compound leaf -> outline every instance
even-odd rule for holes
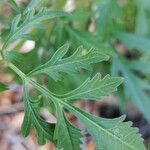
[[[20,9],[18,5],[16,4],[15,0],[8,0],[8,1],[11,6],[16,12],[20,13]]]
[[[118,86],[122,83],[123,79],[118,77],[110,77],[110,75],[106,75],[102,80],[101,77],[101,76],[98,72],[92,79],[88,78],[83,84],[76,89],[66,94],[61,96],[63,98],[66,100],[83,99],[91,99],[93,100],[98,99],[111,93],[112,92],[116,91]]]
[[[144,36],[140,36],[135,34],[123,32],[117,32],[116,31],[115,36],[126,45],[129,50],[136,49],[142,52],[148,52],[150,48],[150,39]]]
[[[128,64],[122,60],[117,58],[113,58],[112,69],[112,74],[115,75],[120,73],[120,71],[125,79],[124,85],[125,89],[125,93],[127,93],[129,97],[130,95],[132,99],[132,100],[136,105],[149,121],[150,121],[150,115],[149,117],[150,109],[149,110],[150,103],[149,97],[148,95],[144,90],[150,86],[146,84],[144,84],[144,79],[143,82],[144,85],[139,84],[141,83],[141,82],[139,78],[134,74],[126,64]]]
[[[23,54],[16,52],[18,51],[11,51],[7,50],[3,52],[5,53],[4,54],[5,58],[9,60],[10,61],[14,61],[19,62],[19,63],[23,61],[24,57],[24,55],[21,55]]]
[[[61,107],[58,103],[57,106],[57,116],[58,122],[57,122],[54,134],[54,140],[57,140],[57,147],[61,149],[62,147],[63,149],[64,150],[81,150],[80,146],[81,142],[80,140],[82,136],[80,129],[77,128],[70,123],[67,119],[63,111],[62,106]]]
[[[38,138],[38,143],[41,145],[45,144],[47,138],[48,139],[52,141],[53,141],[53,136],[55,125],[53,124],[51,124],[43,120],[39,115],[37,109],[34,105],[38,105],[35,103],[39,103],[37,101],[35,102],[32,101],[29,97],[27,84],[28,83],[24,82],[24,86],[23,89],[24,93],[23,96],[24,100],[25,114],[21,130],[24,137],[25,135],[25,137],[29,134],[31,126],[33,126],[35,128]]]
[[[69,27],[70,26],[66,26],[66,28],[65,28],[68,34],[69,34],[73,44],[74,43],[75,43],[76,41],[77,45],[82,45],[86,48],[88,49],[93,48],[100,51],[98,52],[104,54],[108,55],[112,55],[114,54],[112,50],[111,51],[110,46],[108,49],[105,45],[99,38],[99,36],[96,36],[90,33],[84,33],[84,35],[82,31],[82,33],[74,29]]]
[[[143,140],[139,134],[138,133],[138,129],[136,128],[132,128],[132,123],[130,122],[122,122],[125,120],[125,116],[122,116],[118,118],[114,119],[106,119],[92,115],[83,111],[80,109],[69,104],[65,105],[65,106],[68,110],[72,111],[77,118],[84,124],[88,131],[92,136],[96,142],[96,146],[97,150],[102,150],[106,149],[111,150],[146,150],[144,144],[143,145]]]
[[[60,78],[60,72],[71,73],[76,71],[81,68],[88,69],[90,68],[90,64],[91,64],[99,62],[106,60],[108,60],[109,57],[107,55],[99,53],[99,51],[97,50],[92,49],[88,51],[87,51],[81,47],[78,48],[70,57],[64,58],[62,57],[67,53],[69,46],[68,48],[68,44],[66,44],[64,45],[56,51],[52,58],[46,63],[45,64],[40,66],[36,68],[28,74],[30,74],[34,75],[44,73],[48,75],[54,79],[57,80]]]
[[[8,36],[6,41],[5,42],[3,47],[5,48],[8,44],[11,41],[21,38],[28,33],[29,29],[33,28],[34,26],[34,28],[40,26],[41,22],[45,20],[50,19],[57,17],[66,16],[69,14],[62,11],[55,11],[44,9],[43,9],[39,12],[37,13],[36,14],[34,9],[32,9],[32,10],[28,12],[23,21],[22,23],[21,20],[22,15],[20,14],[18,15],[13,19],[9,35]]]
[[[30,11],[36,7],[40,2],[42,0],[31,0],[27,7],[26,8],[24,12],[26,13]]]

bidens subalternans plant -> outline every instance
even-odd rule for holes
[[[55,81],[60,80],[64,73],[68,74],[71,76],[82,69],[89,69],[92,64],[101,62],[102,61],[106,61],[110,58],[107,54],[95,49],[86,50],[81,47],[74,51],[72,55],[66,57],[65,55],[69,50],[69,46],[67,43],[59,48],[48,61],[43,64],[38,66],[29,72],[25,73],[21,70],[16,65],[12,63],[12,59],[16,60],[21,57],[19,53],[13,51],[13,49],[9,49],[8,47],[10,43],[22,38],[29,39],[31,38],[30,33],[31,29],[40,27],[43,21],[58,17],[69,17],[70,14],[60,11],[55,11],[44,9],[38,12],[33,9],[28,9],[25,13],[17,15],[13,20],[10,29],[9,33],[6,39],[4,40],[2,49],[0,51],[2,57],[1,62],[6,64],[10,68],[22,79],[23,87],[23,92],[24,108],[25,114],[23,122],[21,129],[23,135],[26,136],[30,133],[30,129],[33,127],[36,132],[39,144],[45,144],[46,140],[50,140],[55,144],[58,149],[69,150],[78,150],[82,149],[82,140],[81,140],[84,135],[80,129],[76,127],[69,121],[65,115],[65,109],[73,113],[80,121],[86,128],[89,133],[93,138],[96,143],[96,150],[144,150],[145,148],[143,140],[139,134],[137,128],[132,128],[132,122],[124,122],[125,116],[120,117],[115,119],[106,119],[92,115],[73,105],[71,102],[77,100],[99,100],[101,97],[106,96],[113,92],[117,90],[117,88],[123,81],[123,79],[119,77],[111,77],[109,74],[102,78],[99,72],[91,78],[90,77],[81,84],[80,86],[73,90],[64,94],[59,95],[50,91],[48,88],[40,84],[36,79],[37,75],[46,74]],[[57,119],[57,123],[51,123],[44,120],[41,118],[39,110],[41,101],[45,101],[49,108],[53,107],[53,113],[55,113]],[[38,92],[40,97],[38,96],[36,100],[32,98],[32,95],[30,95],[29,86],[32,86],[34,90]],[[2,83],[0,83],[0,91],[6,90],[6,86]],[[15,7],[17,5],[12,5]]]

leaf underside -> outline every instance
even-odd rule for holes
[[[80,129],[79,129],[71,124],[67,119],[63,111],[63,110],[59,104],[57,104],[57,114],[58,122],[57,122],[54,134],[54,140],[57,140],[57,142],[56,146],[59,148],[63,148],[65,150],[81,150],[80,146],[81,142],[82,135]]]
[[[29,133],[32,125],[35,129],[37,134],[38,139],[38,143],[41,145],[45,144],[47,138],[48,139],[52,141],[53,141],[53,136],[55,125],[47,122],[42,119],[39,115],[38,113],[39,113],[35,105],[37,105],[38,101],[32,102],[32,101],[29,96],[28,89],[28,85],[25,81],[23,87],[24,94],[23,96],[24,100],[24,104],[25,114],[21,130],[23,135],[26,137]]]
[[[61,79],[60,78],[61,74],[60,73],[62,72],[69,73],[67,74],[72,73],[82,68],[89,70],[91,68],[90,66],[91,64],[107,60],[109,59],[109,56],[108,56],[104,54],[99,53],[99,51],[97,50],[92,49],[88,51],[80,47],[69,57],[65,58],[63,58],[66,53],[68,52],[69,46],[68,44],[65,44],[56,51],[50,60],[46,63],[40,66],[39,66],[29,73],[30,74],[35,75],[39,74],[44,73],[51,77],[55,80]]]
[[[62,148],[65,150],[69,149],[72,150],[80,150],[81,142],[82,135],[80,129],[72,125],[68,120],[65,115],[64,108],[69,110],[71,112],[84,124],[88,131],[94,139],[96,143],[97,150],[105,149],[118,150],[145,150],[144,146],[143,141],[136,128],[131,128],[131,122],[124,122],[125,117],[123,115],[122,117],[110,120],[111,119],[104,119],[85,112],[67,102],[78,99],[90,99],[92,100],[102,98],[100,97],[108,95],[112,92],[116,91],[118,86],[123,82],[122,78],[118,77],[111,77],[107,75],[103,78],[101,78],[100,74],[97,74],[92,78],[87,79],[84,83],[74,90],[70,92],[63,95],[58,95],[51,92],[46,88],[35,82],[30,79],[27,80],[32,84],[32,86],[42,94],[47,97],[49,102],[53,102],[55,105],[57,120],[56,125],[48,123],[40,118],[37,104],[30,99],[28,94],[27,87],[28,83],[24,81],[24,90],[25,112],[25,116],[24,121],[22,127],[22,131],[25,136],[29,134],[29,131],[32,125],[35,129],[38,135],[38,140],[40,144],[44,144],[46,139],[48,139],[54,142],[57,148]],[[81,55],[78,55],[80,51],[79,49],[71,56],[67,58],[62,58],[67,52],[69,48],[67,44],[58,49],[52,57],[47,63],[38,67],[34,70],[30,72],[30,75],[42,74],[44,70],[48,71],[52,68],[58,65],[60,60],[60,66],[64,62],[70,63],[75,60],[79,60],[80,61],[86,59],[85,65],[92,58],[92,63],[98,62],[97,57],[95,57],[95,52],[92,52],[92,55],[88,55],[91,51],[86,53],[83,58],[80,59]],[[71,70],[68,71],[68,73],[77,67],[79,68],[84,66],[84,62],[79,64],[71,65]],[[98,61],[105,60],[107,58],[105,54],[104,56],[98,58],[103,58]],[[56,67],[57,68],[55,71],[59,72],[60,70]]]
[[[66,109],[73,113],[84,125],[95,141],[97,150],[145,150],[143,140],[139,134],[137,129],[132,127],[132,122],[124,122],[125,118],[124,116],[114,119],[106,119],[92,115],[72,105],[70,101],[81,99],[99,100],[103,95],[104,97],[117,90],[117,88],[122,82],[122,78],[116,77],[111,77],[107,75],[102,79],[99,73],[92,78],[88,78],[85,82],[74,90],[62,95],[58,95],[53,93],[46,88],[30,78],[32,76],[36,77],[36,75],[45,74],[49,75],[53,80],[59,80],[62,72],[69,74],[76,72],[82,69],[91,69],[91,64],[92,64],[108,60],[109,58],[108,54],[113,54],[102,50],[98,50],[98,46],[93,43],[90,43],[88,38],[85,38],[75,31],[70,28],[66,27],[67,32],[72,36],[88,47],[90,50],[86,50],[80,47],[69,57],[64,57],[69,50],[68,44],[64,45],[57,50],[48,62],[30,71],[28,77],[15,66],[8,64],[23,80],[23,95],[25,114],[21,130],[23,135],[27,136],[32,128],[34,128],[37,135],[38,143],[42,145],[48,140],[52,141],[56,146],[57,148],[67,150],[81,150],[81,139],[83,135],[80,129],[71,124],[65,115],[65,109]],[[19,14],[12,21],[10,32],[4,44],[2,49],[6,48],[10,42],[18,39],[30,37],[29,32],[32,28],[41,27],[42,21],[53,18],[63,16],[67,16],[69,14],[62,11],[53,11],[44,9],[37,13],[33,9],[38,3],[33,0],[25,11],[23,15]],[[34,100],[31,97],[29,93],[29,85],[31,85],[42,95],[46,97],[50,105],[52,102],[55,106],[57,120],[56,124],[48,122],[41,117],[40,110],[40,99]],[[132,80],[133,76],[128,70],[122,70],[127,82],[134,97],[138,99],[138,95],[136,95],[133,86]],[[139,93],[144,97],[145,105],[147,105],[144,111],[144,107],[139,100],[136,101],[138,106],[142,109],[145,114],[150,111],[148,109],[149,103],[145,94],[138,89]],[[6,51],[4,54],[8,60],[18,61],[17,57],[21,57],[18,53]],[[10,1],[13,8],[19,11],[17,6],[14,0]],[[2,92],[6,88],[4,84],[0,83],[0,89]],[[123,40],[122,34],[117,36]],[[136,46],[131,44],[129,48],[133,48]],[[145,47],[141,47],[142,51],[145,51]],[[135,41],[134,37],[129,36]],[[127,75],[131,75],[128,79]],[[95,49],[90,49],[92,46]]]
[[[145,150],[145,147],[143,143],[143,139],[142,139],[140,134],[136,134],[138,133],[138,128],[132,128],[132,122],[122,122],[125,120],[125,116],[122,116],[118,118],[112,119],[106,119],[89,114],[78,108],[70,105],[67,105],[66,108],[74,113],[75,115],[85,126],[96,142],[96,146],[97,150],[107,149],[110,150]]]
[[[29,29],[31,30],[31,28],[40,27],[42,22],[42,21],[54,18],[56,17],[67,16],[68,14],[62,11],[55,11],[44,9],[43,9],[39,12],[37,13],[36,14],[34,9],[33,9],[29,11],[28,11],[26,16],[25,17],[25,18],[21,24],[20,25],[22,15],[20,14],[15,17],[12,21],[11,28],[10,27],[10,32],[4,44],[3,48],[5,48],[11,41],[16,40],[21,38],[30,37],[29,33],[28,35]]]

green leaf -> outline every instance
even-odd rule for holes
[[[118,118],[114,119],[105,119],[100,117],[94,116],[90,114],[85,112],[78,108],[70,105],[71,104],[69,104],[65,105],[65,107],[72,112],[73,112],[76,117],[84,124],[88,131],[92,136],[96,142],[96,149],[99,150],[142,150],[146,150],[144,144],[143,145],[143,140],[139,134],[137,128],[132,128],[132,123],[130,122],[122,122],[125,120],[125,116],[122,116]]]
[[[24,12],[25,13],[26,13],[32,10],[39,4],[41,0],[31,0],[31,1],[26,8]]]
[[[16,4],[15,0],[8,0],[8,1],[13,9],[17,12],[20,13],[20,9],[18,5]]]
[[[150,118],[149,113],[150,115],[150,110],[149,108],[150,104],[149,95],[144,91],[145,89],[145,85],[147,89],[147,85],[145,84],[143,89],[143,85],[139,84],[141,83],[137,76],[130,70],[127,64],[123,59],[113,58],[112,69],[112,74],[115,75],[119,74],[121,72],[123,76],[125,79],[124,86],[125,90],[125,94],[126,92],[128,96],[131,96],[132,100],[136,105],[139,109],[149,121],[150,123]]]
[[[62,147],[63,149],[64,150],[81,150],[80,146],[81,142],[80,140],[82,136],[81,131],[70,123],[67,119],[65,115],[61,106],[62,105],[57,104],[57,118],[58,122],[57,122],[54,134],[54,140],[57,140],[57,148],[61,149]]]
[[[150,66],[149,68],[150,64],[150,61],[149,60],[141,59],[143,58],[137,60],[131,61],[130,62],[129,67],[132,69],[140,72],[144,75],[149,76],[150,74]]]
[[[138,35],[142,35],[143,36],[147,34],[148,30],[148,22],[145,9],[143,7],[139,7],[138,9],[138,13],[136,21],[136,32]]]
[[[68,44],[66,44],[64,45],[56,51],[52,58],[46,63],[45,64],[40,66],[36,68],[28,74],[36,75],[39,74],[44,73],[48,75],[54,79],[54,80],[58,80],[60,77],[60,72],[64,72],[69,74],[78,70],[81,68],[88,69],[90,68],[90,64],[96,63],[99,62],[106,60],[108,60],[109,57],[107,55],[99,53],[99,51],[92,49],[88,51],[87,51],[81,47],[78,48],[74,53],[74,54],[69,57],[63,58],[63,57],[67,52],[69,47]]]
[[[136,49],[142,52],[148,52],[150,48],[150,39],[144,36],[142,36],[130,33],[122,32],[117,32],[116,31],[115,36],[124,43],[127,48],[129,48],[129,50]]]
[[[112,20],[114,20],[114,22],[117,22],[120,14],[121,14],[121,10],[119,6],[118,1],[110,0],[100,0],[102,1],[98,1],[97,4],[95,4],[96,11],[94,12],[96,20],[96,27],[97,31],[101,36],[104,39],[108,38],[110,35],[110,31],[111,33],[113,28],[114,29],[114,23],[112,23]],[[118,25],[116,24],[115,24],[116,27]]]
[[[57,17],[66,16],[69,14],[62,11],[55,11],[44,9],[43,8],[40,12],[36,13],[35,12],[34,8],[33,10],[28,12],[25,18],[22,23],[20,23],[21,21],[21,14],[18,15],[13,19],[9,35],[8,36],[6,42],[5,42],[3,47],[5,48],[8,44],[10,42],[17,39],[21,38],[30,31],[28,30],[32,28],[34,27],[34,28],[39,26],[41,22],[45,20],[50,19]]]
[[[66,128],[64,124],[60,125],[64,119],[62,120],[63,111],[60,111],[63,107],[72,112],[76,117],[80,119],[81,122],[85,125],[89,132],[93,137],[96,142],[97,150],[105,149],[118,150],[145,150],[145,149],[142,138],[137,134],[138,130],[134,128],[131,128],[131,122],[123,123],[125,117],[121,117],[116,119],[105,119],[94,116],[83,111],[78,108],[75,107],[65,101],[63,101],[56,96],[53,95],[49,90],[26,76],[12,64],[8,62],[8,64],[22,79],[26,80],[36,89],[48,98],[54,102],[60,105],[61,106],[57,113],[58,117],[60,114],[60,120],[61,120],[55,129],[55,139],[57,136],[57,140],[58,140],[58,135],[60,131],[59,126],[61,126],[61,128]],[[33,107],[28,102],[30,101],[25,101],[29,106],[27,107],[26,111],[31,113],[28,114],[28,116],[33,114],[32,119],[28,119],[35,122],[35,115]],[[47,132],[45,134],[45,129],[41,128],[41,124],[40,124],[40,131],[37,131],[40,133],[45,135]],[[27,87],[25,86],[26,87],[24,93],[25,91],[24,98],[25,96],[28,100],[27,92],[26,94]],[[59,144],[60,147],[65,146],[67,146],[62,144]],[[78,135],[77,140],[79,140],[79,136]],[[30,122],[28,123],[24,121],[25,123],[30,124]],[[69,130],[72,130],[69,126]],[[51,133],[48,129],[48,133]],[[71,138],[74,135],[70,135]],[[37,124],[34,125],[39,125],[39,123]],[[69,131],[67,130],[65,129],[65,131]],[[58,142],[56,140],[55,143]],[[30,102],[32,102],[31,99]]]
[[[29,134],[31,126],[33,126],[36,130],[36,131],[38,138],[38,143],[41,145],[45,144],[47,138],[48,139],[52,141],[53,141],[53,136],[55,125],[56,124],[49,123],[45,121],[39,116],[38,111],[35,105],[37,105],[38,101],[33,101],[29,98],[28,89],[28,84],[25,82],[24,81],[23,90],[24,94],[23,95],[24,100],[25,114],[22,126],[21,131],[24,137],[25,135],[25,137]]]
[[[111,93],[112,92],[116,91],[118,86],[122,83],[123,79],[118,77],[111,77],[108,75],[107,75],[102,79],[101,80],[101,76],[98,72],[92,79],[88,78],[83,84],[76,89],[66,94],[61,96],[63,98],[66,100],[83,99],[91,99],[93,100],[98,99]]]
[[[6,85],[0,82],[0,92],[4,91],[8,89]]]
[[[105,43],[100,40],[99,37],[100,36],[94,36],[93,34],[89,33],[80,32],[76,30],[69,27],[69,26],[65,26],[67,27],[65,28],[68,33],[69,34],[73,44],[74,44],[76,41],[77,45],[82,45],[86,48],[89,49],[93,48],[99,51],[99,53],[105,54],[108,55],[112,55],[114,54],[112,50],[110,48],[106,47]]]
[[[24,60],[24,56],[20,53],[19,53],[16,51],[11,51],[7,50],[3,52],[5,53],[4,54],[5,58],[9,60],[10,61],[15,61],[20,63],[21,62]]]

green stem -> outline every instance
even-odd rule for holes
[[[71,111],[71,110],[75,109],[73,107],[66,102],[61,100],[62,99],[57,98],[53,93],[46,88],[42,86],[38,83],[34,81],[28,77],[20,70],[13,64],[11,62],[7,62],[8,66],[18,74],[21,78],[23,80],[29,83],[34,87],[40,92],[47,96],[48,97],[54,102],[56,102],[62,105],[67,109]]]
[[[46,88],[42,86],[38,83],[33,80],[27,76],[19,69],[13,64],[10,62],[6,62],[9,67],[15,72],[17,73],[15,74],[18,74],[21,79],[24,80],[34,86],[37,90],[46,95],[51,99],[57,100],[56,99],[58,98],[54,96],[55,94],[50,91]]]
[[[31,79],[27,76],[19,69],[13,64],[11,62],[7,62],[8,66],[21,77],[22,80],[27,82],[29,83],[40,92],[48,97],[55,103],[55,102],[60,104],[64,106],[66,109],[71,110],[74,108],[66,102],[65,102],[58,98],[50,91],[46,88],[42,86],[38,83]]]
[[[6,61],[6,63],[14,72],[20,76],[22,80],[27,80],[27,76],[19,69],[13,64],[10,62]]]

